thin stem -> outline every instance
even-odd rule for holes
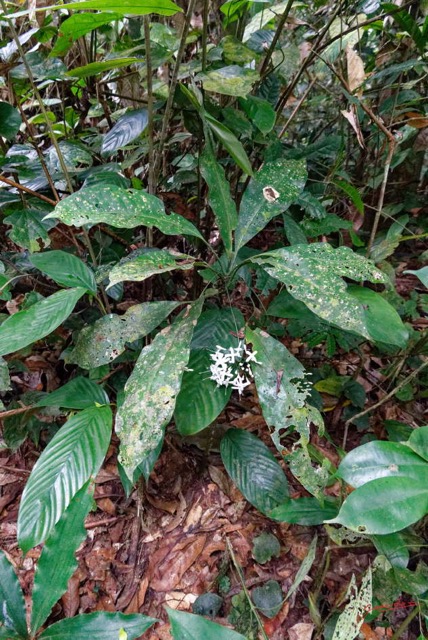
[[[202,17],[203,21],[202,41],[201,64],[202,68],[202,72],[205,72],[206,67],[207,63],[207,54],[208,32],[208,24],[209,4],[209,0],[204,0]]]
[[[42,200],[54,206],[58,203],[57,202],[43,195],[28,188],[23,185],[3,176],[0,176],[0,181],[5,183],[12,187],[29,194]]]
[[[384,168],[383,176],[377,204],[375,216],[367,248],[367,255],[369,256],[375,239],[382,212],[390,168],[396,145],[395,139],[388,134],[388,152]]]
[[[282,32],[284,26],[288,18],[294,0],[288,0],[287,5],[280,19],[273,39],[264,59],[260,72],[261,81],[262,80],[266,72],[270,62],[272,56]]]
[[[403,636],[404,632],[413,620],[419,613],[419,606],[416,606],[410,613],[399,626],[395,633],[391,636],[390,640],[400,640]]]
[[[152,70],[152,65],[150,39],[150,25],[148,16],[144,16],[144,27],[145,49],[146,64],[147,84],[147,100],[148,122],[148,140],[149,144],[148,157],[149,166],[148,177],[148,193],[154,195],[156,190],[154,167],[154,120],[153,97]],[[148,226],[146,233],[146,246],[150,248],[153,244],[153,229]]]
[[[306,90],[289,117],[282,129],[279,135],[279,138],[282,138],[286,132],[291,122],[300,109],[303,103],[306,99],[316,81],[316,78],[313,78]]]
[[[154,181],[157,183],[162,161],[163,150],[168,136],[168,128],[173,108],[174,95],[178,80],[178,77],[181,61],[185,51],[187,35],[190,27],[190,21],[194,11],[196,0],[190,0],[189,3],[182,31],[180,44],[169,88],[169,92],[164,115],[159,143],[154,168]]]

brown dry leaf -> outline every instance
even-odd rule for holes
[[[341,110],[341,114],[346,118],[352,127],[357,136],[358,142],[363,149],[364,147],[364,141],[355,110],[351,109],[350,111],[345,110]]]
[[[298,623],[292,627],[288,630],[289,638],[291,640],[311,640],[313,632],[315,627],[313,623]]]
[[[403,115],[407,120],[406,124],[414,128],[423,129],[428,126],[428,118],[423,114],[416,112],[408,112]]]
[[[147,577],[144,577],[141,581],[138,589],[134,595],[125,611],[126,614],[135,613],[139,613],[140,609],[144,604],[148,586],[149,586],[149,581]]]
[[[80,597],[79,592],[80,581],[83,576],[83,574],[79,569],[69,580],[67,589],[66,593],[62,596],[61,601],[63,609],[64,615],[66,618],[70,618],[76,615],[79,608],[80,601]]]
[[[97,500],[97,504],[98,508],[112,516],[116,515],[116,508],[114,504],[110,498],[101,498]]]
[[[353,93],[360,87],[365,80],[366,76],[364,68],[364,64],[360,56],[355,52],[353,48],[348,45],[346,48],[347,68],[348,84],[350,92]],[[356,92],[356,95],[361,96],[363,91],[361,89]]]
[[[197,598],[197,596],[193,594],[189,593],[187,594],[181,591],[173,591],[165,595],[165,603],[173,609],[177,609],[183,611],[190,611],[194,602]]]
[[[156,568],[150,586],[154,591],[172,591],[178,584],[185,573],[193,564],[201,553],[206,543],[207,536],[203,535],[179,542],[163,561]]]

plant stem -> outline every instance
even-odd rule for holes
[[[262,81],[270,62],[272,56],[282,32],[284,26],[288,18],[294,0],[288,0],[287,5],[281,17],[273,39],[264,59],[262,66],[260,70],[260,81]]]
[[[0,176],[0,181],[5,183],[10,186],[29,194],[42,200],[54,206],[58,203],[55,201],[43,195],[28,188],[23,185],[3,176]]]
[[[208,31],[208,24],[209,4],[209,0],[204,0],[202,17],[203,21],[202,41],[201,64],[202,68],[202,72],[205,72],[206,67],[207,63],[207,53]]]
[[[154,167],[154,120],[153,97],[152,72],[152,65],[150,41],[150,25],[148,16],[144,16],[144,29],[145,47],[147,86],[148,136],[149,147],[148,156],[149,169],[148,174],[148,193],[154,195],[156,190]],[[153,244],[153,229],[148,226],[146,233],[146,246],[150,248]]]
[[[405,631],[412,621],[418,614],[419,610],[419,607],[415,607],[400,625],[393,635],[391,636],[390,640],[400,640],[403,636],[404,631]]]

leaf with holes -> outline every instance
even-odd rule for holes
[[[115,227],[126,228],[133,228],[137,226],[157,227],[165,235],[177,235],[184,234],[202,238],[201,234],[190,222],[180,215],[172,213],[167,215],[164,210],[163,202],[158,198],[143,191],[127,189],[112,185],[105,185],[101,190],[98,186],[88,187],[68,196],[57,205],[54,211],[47,215],[44,219],[55,218],[68,225],[80,226],[90,224],[104,223]]]
[[[97,474],[106,454],[111,435],[112,413],[108,406],[87,409],[73,416],[55,435],[49,443],[34,466],[22,496],[18,519],[18,538],[19,544],[24,553],[46,539],[79,489],[93,476]]]
[[[288,484],[284,472],[268,448],[257,438],[248,432],[238,429],[229,429],[221,440],[221,455],[223,463],[231,478],[247,500],[263,514],[268,515],[271,510],[288,500]]]
[[[60,250],[55,250],[29,256],[30,262],[38,269],[44,273],[61,286],[68,287],[83,287],[92,293],[96,294],[97,288],[94,273],[81,259],[74,255]]]
[[[109,288],[122,281],[142,281],[154,275],[169,272],[175,270],[188,270],[193,268],[194,259],[188,255],[180,254],[176,254],[166,250],[156,249],[139,249],[124,258],[116,265],[112,269],[109,274]]]
[[[77,376],[61,387],[52,392],[47,394],[38,401],[36,407],[59,407],[78,410],[92,407],[96,404],[101,405],[108,404],[109,400],[108,396],[101,386],[89,379],[81,376]]]
[[[84,526],[84,521],[93,504],[93,489],[89,487],[91,481],[87,481],[74,497],[47,539],[37,564],[32,595],[31,632],[34,636],[39,628],[43,625],[50,613],[52,608],[67,589],[68,582],[78,565],[75,556],[75,552],[86,536],[86,530]]]
[[[203,302],[202,297],[172,325],[158,333],[153,342],[142,350],[132,373],[125,386],[125,399],[116,416],[116,431],[121,441],[119,459],[128,477],[132,480],[135,469],[157,446],[163,437],[164,431],[173,414],[177,395],[180,389],[184,370],[188,363],[190,351],[190,345],[195,325],[200,314]]]
[[[242,198],[235,236],[236,252],[265,227],[270,220],[286,210],[297,198],[303,189],[307,179],[306,162],[302,160],[288,160],[280,159],[265,164],[250,182]]]
[[[177,428],[181,435],[192,435],[202,430],[214,421],[226,405],[231,395],[231,389],[217,386],[215,382],[209,379],[211,360],[211,354],[218,343],[225,348],[238,346],[238,338],[234,334],[244,326],[245,322],[241,312],[235,308],[228,309],[210,309],[201,314],[192,339],[189,363],[183,376],[182,385],[177,398],[174,417]]]
[[[104,137],[101,149],[102,155],[108,155],[113,153],[117,150],[122,148],[140,136],[146,128],[148,123],[148,113],[147,109],[139,109],[128,112],[120,118],[112,128]]]
[[[0,549],[0,638],[27,638],[27,633],[26,616],[24,598],[18,579],[11,565],[4,552]]]
[[[242,67],[238,65],[231,65],[203,73],[198,74],[196,79],[202,82],[203,88],[207,91],[235,97],[239,96],[244,97],[248,95],[251,91],[254,83],[258,81],[260,77],[258,72],[254,70]]]
[[[72,618],[67,618],[55,623],[47,628],[39,637],[40,640],[89,640],[117,640],[123,638],[127,640],[135,640],[144,634],[157,620],[141,614],[131,614],[115,613],[97,612],[95,613],[78,615]]]
[[[314,243],[307,245],[297,245],[272,251],[253,257],[251,261],[261,265],[271,276],[284,283],[292,296],[303,302],[318,316],[334,325],[346,330],[354,332],[370,339],[370,335],[365,317],[363,304],[348,293],[343,277],[361,281],[367,280],[380,284],[389,280],[371,261],[343,246],[335,249],[326,243]]]
[[[203,177],[209,187],[208,200],[211,207],[214,213],[221,237],[225,246],[226,252],[230,253],[232,249],[232,233],[236,227],[237,221],[237,213],[235,204],[231,196],[230,187],[225,177],[224,170],[218,162],[211,149],[207,146],[200,158],[200,169]]]
[[[48,335],[64,322],[71,313],[76,303],[86,292],[84,288],[79,287],[60,291],[34,304],[27,309],[17,312],[5,320],[0,327],[0,356],[15,352]]]
[[[356,638],[359,634],[359,631],[363,624],[368,611],[372,611],[372,579],[371,568],[369,567],[362,580],[360,590],[358,591],[354,574],[352,577],[346,596],[350,600],[337,620],[333,635],[331,640],[348,640]]]
[[[95,368],[111,362],[125,351],[126,345],[149,334],[175,309],[180,305],[176,302],[161,301],[157,302],[148,302],[130,307],[123,315],[111,314],[105,315],[94,323],[81,329],[78,335],[75,347],[67,357],[66,362],[76,364],[85,369]]]

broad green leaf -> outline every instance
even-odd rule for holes
[[[184,234],[202,238],[201,234],[190,222],[180,215],[172,213],[167,215],[164,210],[163,202],[158,198],[143,191],[128,190],[115,186],[105,185],[101,190],[99,186],[85,188],[69,196],[60,202],[53,211],[44,219],[55,218],[66,224],[76,226],[103,223],[122,228],[133,228],[139,225],[158,228],[165,235],[177,235]]]
[[[120,17],[120,13],[104,12],[97,13],[77,13],[64,20],[60,25],[58,37],[50,53],[50,57],[63,56],[68,52],[73,43],[79,38],[99,27],[112,22],[116,20]]]
[[[280,522],[310,526],[322,524],[327,518],[333,518],[337,515],[339,507],[337,500],[330,498],[324,499],[324,506],[321,506],[318,500],[312,497],[302,497],[304,498],[290,499],[273,509],[268,513],[269,517]]]
[[[25,638],[28,636],[24,598],[18,579],[11,564],[2,550],[0,550],[0,637],[5,638],[12,637],[18,637]]]
[[[245,640],[244,636],[228,628],[224,627],[205,618],[194,614],[187,613],[167,607],[167,612],[171,626],[172,637],[177,640]]]
[[[428,461],[428,426],[424,426],[413,430],[407,443],[410,448],[427,461]]]
[[[352,492],[344,502],[337,516],[327,522],[341,524],[354,531],[367,534],[387,534],[399,531],[416,522],[428,512],[428,469],[417,480],[413,477],[403,476],[389,476],[370,481]]]
[[[221,455],[223,463],[231,478],[248,501],[262,513],[268,515],[270,511],[288,499],[288,485],[284,472],[268,448],[257,438],[248,432],[240,429],[229,429],[221,440]]]
[[[21,247],[30,251],[35,252],[40,250],[40,246],[39,241],[41,240],[43,246],[49,246],[50,242],[48,232],[53,225],[51,221],[47,221],[43,220],[44,212],[39,210],[28,209],[21,211],[17,211],[11,214],[4,219],[4,223],[8,225],[12,225],[12,229],[8,231],[8,235],[12,241]]]
[[[46,539],[70,503],[73,497],[88,480],[97,474],[106,454],[111,435],[112,412],[109,406],[86,409],[73,417],[57,432],[41,455],[35,465],[22,495],[18,519],[18,538],[19,544],[24,553]]]
[[[96,293],[97,289],[94,273],[81,259],[74,255],[60,250],[55,250],[29,256],[30,262],[38,269],[47,275],[60,285],[66,287],[83,287],[92,293]]]
[[[301,160],[288,160],[280,159],[265,164],[250,182],[242,198],[235,238],[236,252],[265,227],[270,220],[286,210],[296,199],[302,190],[307,180],[306,163]]]
[[[87,533],[84,525],[84,521],[93,503],[93,490],[89,489],[90,481],[88,481],[74,497],[47,539],[37,564],[32,595],[31,633],[35,635],[39,628],[43,625],[50,613],[52,608],[67,589],[68,582],[78,565],[74,553],[85,538]]]
[[[92,369],[109,363],[125,351],[126,343],[130,343],[145,336],[155,329],[180,303],[160,300],[159,302],[148,302],[130,307],[123,315],[109,314],[104,316],[91,325],[87,326],[80,330],[74,349],[67,357],[66,362],[74,363],[85,369]]]
[[[135,57],[128,57],[124,58],[116,58],[99,62],[95,62],[79,67],[75,67],[65,73],[68,76],[79,78],[86,78],[115,69],[125,67],[135,63],[139,63],[142,64],[143,60]]]
[[[406,270],[402,272],[405,274],[412,274],[416,276],[422,283],[424,286],[428,288],[428,266],[426,266],[418,270]]]
[[[235,97],[239,96],[244,97],[248,95],[252,90],[253,84],[258,81],[260,77],[257,71],[236,65],[232,65],[213,70],[206,73],[199,73],[196,79],[202,81],[203,88],[207,91]]]
[[[102,154],[107,155],[111,154],[125,146],[134,140],[146,129],[148,122],[148,113],[147,109],[139,109],[128,112],[120,118],[108,133],[104,137],[101,149]]]
[[[15,137],[19,130],[22,120],[20,115],[18,111],[7,102],[0,101],[0,136],[7,139],[11,139]]]
[[[58,389],[46,395],[37,402],[36,407],[49,407],[53,406],[78,410],[92,407],[96,404],[103,405],[109,402],[108,396],[101,386],[89,379],[81,376],[77,376]]]
[[[244,44],[237,38],[231,35],[228,35],[221,39],[219,46],[223,49],[223,57],[228,64],[236,63],[242,65],[250,63],[256,58],[255,52]]]
[[[269,102],[261,98],[254,96],[247,96],[246,99],[240,100],[240,106],[254,125],[264,134],[269,133],[274,127],[276,119],[276,112]]]
[[[333,183],[344,191],[351,198],[352,202],[357,210],[360,214],[364,215],[364,204],[362,200],[361,196],[357,188],[352,185],[344,180],[337,180]]]
[[[335,249],[326,243],[315,243],[307,245],[297,245],[272,251],[250,259],[259,264],[273,277],[284,283],[292,296],[303,302],[319,317],[345,330],[352,331],[370,339],[365,317],[363,305],[347,292],[347,287],[342,277],[363,281],[368,280],[379,284],[387,282],[387,278],[373,263],[344,246]]]
[[[214,213],[221,237],[223,241],[226,252],[229,253],[232,251],[232,233],[236,227],[237,221],[237,213],[235,204],[231,196],[230,187],[225,177],[224,170],[216,159],[210,148],[206,146],[204,151],[200,158],[200,169],[203,177],[209,187],[208,198],[209,203]]]
[[[203,300],[202,298],[172,325],[158,333],[153,342],[142,350],[132,373],[125,386],[125,399],[116,416],[116,431],[121,441],[119,459],[131,481],[135,469],[159,443],[163,436],[165,428],[173,414],[177,395],[180,389],[183,373],[189,359],[191,341],[194,328],[201,311]]]
[[[48,335],[58,327],[71,313],[77,301],[87,292],[81,287],[60,291],[34,304],[27,309],[17,312],[5,320],[0,327],[0,355],[5,355],[19,350]]]
[[[409,338],[409,333],[396,310],[380,295],[372,290],[354,285],[349,285],[347,291],[350,295],[363,305],[363,313],[367,329],[371,339],[377,342],[382,342],[404,348]]]
[[[252,344],[258,363],[253,365],[253,369],[257,391],[264,418],[269,426],[275,429],[271,436],[278,450],[282,450],[281,438],[286,430],[293,426],[309,440],[309,433],[310,423],[314,418],[315,409],[306,405],[307,399],[310,392],[310,384],[303,366],[280,342],[259,329],[252,331],[247,328],[246,333],[247,341]]]
[[[138,15],[146,15],[152,13],[166,16],[170,16],[182,11],[181,8],[169,0],[85,0],[81,2],[70,3],[56,7],[59,8],[67,8],[71,10],[75,9],[82,10],[91,10],[95,9],[113,11],[121,14]]]
[[[273,20],[274,20],[284,12],[288,6],[288,2],[284,1],[273,6],[269,8],[263,8],[263,10],[258,12],[254,16],[246,26],[243,38],[243,42],[246,42],[251,36],[255,32],[261,29],[268,23]]]
[[[190,256],[159,249],[141,249],[133,252],[124,258],[116,265],[112,269],[109,273],[109,288],[122,281],[142,281],[156,274],[164,273],[175,270],[189,270],[193,268],[194,259]]]
[[[282,607],[284,601],[283,594],[280,584],[274,580],[268,580],[263,586],[253,589],[252,594],[252,599],[256,607],[260,610],[262,614],[268,618],[273,618],[278,614]]]
[[[372,441],[354,449],[346,455],[339,466],[337,474],[350,485],[356,488],[377,479],[396,476],[412,478],[417,482],[424,474],[428,474],[428,465],[426,461],[404,444],[384,441]]]
[[[183,376],[181,388],[177,398],[174,416],[176,426],[181,435],[192,435],[204,429],[214,421],[226,405],[231,395],[231,389],[217,386],[215,382],[209,379],[212,361],[210,357],[217,344],[226,348],[238,346],[238,339],[235,334],[244,326],[245,322],[241,312],[235,308],[228,309],[211,309],[202,313],[195,328],[191,345],[190,359]]]
[[[385,556],[394,568],[406,568],[409,562],[410,554],[403,535],[399,533],[392,533],[387,535],[375,536],[371,536],[371,540],[375,547],[379,555]]]
[[[203,116],[211,130],[224,148],[228,151],[230,155],[241,169],[248,175],[252,176],[253,174],[251,163],[245,150],[242,144],[234,134],[228,128],[206,112],[204,112]]]
[[[48,627],[38,638],[42,640],[119,640],[119,635],[122,629],[126,632],[128,640],[134,640],[139,637],[158,620],[139,614],[132,614],[97,612],[95,613],[78,615],[72,618],[64,619]]]

